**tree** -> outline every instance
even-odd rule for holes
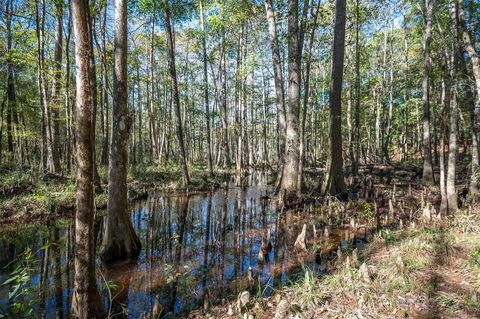
[[[303,108],[301,116],[301,131],[299,153],[299,157],[298,192],[300,196],[302,190],[303,176],[304,165],[305,159],[305,141],[307,118],[307,113],[309,104],[310,92],[310,77],[312,61],[312,53],[315,36],[315,32],[317,27],[317,19],[319,11],[321,5],[321,1],[319,1],[315,10],[312,6],[312,13],[313,23],[312,28],[310,32],[310,37],[307,46],[307,54],[305,70],[304,81],[304,89]]]
[[[60,127],[61,121],[60,116],[60,112],[62,101],[60,93],[62,77],[62,61],[63,39],[63,3],[59,1],[55,1],[55,42],[54,65],[54,73],[52,86],[51,121],[51,144],[53,171],[57,173],[61,172],[60,151]]]
[[[244,37],[244,25],[242,21],[241,31],[238,35],[236,58],[235,85],[235,122],[236,150],[235,154],[236,174],[236,184],[240,187],[242,174],[244,167],[243,158],[244,160],[244,133],[242,120],[244,112],[244,105],[242,102],[245,102],[246,98],[241,101],[240,97],[242,92],[243,76],[242,72]],[[246,84],[243,88],[243,95],[246,97]]]
[[[330,132],[329,155],[326,177],[322,188],[322,192],[333,196],[338,196],[342,197],[346,195],[346,188],[344,180],[342,146],[341,117],[343,71],[344,63],[345,36],[346,14],[346,5],[345,0],[336,0],[335,13],[335,21],[332,60],[332,77],[330,87]]]
[[[3,139],[2,141],[3,133],[3,113],[5,106],[6,100],[6,96],[5,96],[2,101],[0,108],[0,164],[2,163],[3,145]]]
[[[72,307],[72,311],[75,317],[82,319],[95,318],[100,318],[102,311],[101,299],[97,288],[95,274],[95,265],[94,216],[93,185],[93,151],[92,124],[93,100],[90,63],[91,59],[91,41],[88,23],[88,1],[78,0],[72,0],[72,12],[75,40],[75,55],[77,68],[76,83],[76,146],[77,168],[76,177],[77,183],[75,225],[75,265],[74,288]]]
[[[476,50],[472,42],[472,40],[466,26],[464,2],[460,0],[458,2],[458,8],[459,24],[462,35],[463,43],[465,50],[468,54],[471,60],[472,71],[475,79],[476,97],[475,103],[471,112],[472,139],[471,170],[470,184],[469,189],[470,196],[475,202],[479,196],[479,183],[478,179],[480,163],[478,122],[478,118],[480,113],[480,59]]]
[[[423,91],[423,96],[422,100],[423,104],[423,174],[422,178],[424,183],[428,184],[432,184],[434,180],[431,149],[430,126],[430,76],[431,68],[430,47],[432,36],[432,17],[435,0],[425,0],[425,5],[426,5],[424,17],[425,26],[424,43],[424,67],[422,87]]]
[[[285,93],[284,91],[282,63],[280,55],[275,17],[275,13],[273,7],[272,0],[265,0],[264,3],[265,4],[266,16],[268,24],[268,32],[271,50],[274,74],[275,92],[277,110],[277,114],[279,146],[279,158],[281,162],[283,160],[285,149],[285,134],[286,130],[285,115],[286,111],[285,104]],[[281,167],[282,171],[283,167]]]
[[[225,5],[225,1],[223,1],[221,7],[222,24],[221,25],[221,43],[220,68],[219,73],[220,72],[222,90],[221,95],[222,118],[223,134],[222,140],[223,148],[223,164],[228,168],[231,166],[230,153],[229,135],[228,130],[228,124],[227,93],[227,63],[226,40],[226,30],[225,26],[226,22]]]
[[[100,254],[105,263],[109,263],[117,260],[133,258],[137,257],[141,249],[141,244],[131,222],[128,206],[127,174],[128,170],[128,142],[131,125],[131,117],[128,107],[127,62],[128,45],[127,36],[127,0],[115,0],[115,35],[113,89],[112,128],[112,140],[110,150],[108,196],[107,215],[103,239]]]
[[[182,119],[181,120],[180,102],[177,79],[175,60],[175,48],[171,16],[170,6],[167,0],[163,0],[164,17],[165,23],[167,43],[168,50],[169,70],[172,83],[172,89],[176,127],[176,132],[179,149],[179,159],[182,172],[183,183],[186,185],[190,184],[184,141]]]
[[[208,73],[208,66],[207,62],[208,58],[207,53],[206,38],[206,34],[204,18],[204,1],[200,0],[199,4],[200,8],[200,20],[202,32],[202,42],[203,64],[203,76],[204,96],[206,128],[207,152],[207,169],[210,175],[213,175],[212,151],[211,140],[211,124],[210,113],[209,96]]]
[[[149,120],[151,132],[152,156],[154,158],[161,156],[158,144],[157,128],[157,124],[155,120],[155,97],[154,72],[155,64],[154,51],[155,19],[156,5],[156,1],[152,1],[151,5],[152,7],[150,18],[150,39],[148,62],[149,60]]]
[[[98,93],[97,88],[96,64],[94,50],[93,41],[96,36],[95,21],[95,15],[91,14],[90,10],[87,10],[88,20],[88,31],[90,34],[90,69],[91,67],[90,78],[92,91],[93,101],[93,107],[91,115],[92,119],[92,135],[91,133],[92,141],[92,145],[96,146],[95,145],[95,137],[96,121]],[[94,147],[92,152],[93,160],[92,158],[93,168],[93,180],[96,191],[101,192],[103,191],[100,178],[98,171],[98,166],[96,160],[96,147]]]
[[[44,75],[43,69],[44,59],[44,44],[43,39],[44,21],[45,9],[44,2],[42,3],[41,12],[40,9],[40,5],[38,0],[36,0],[35,3],[36,32],[37,42],[37,81],[40,103],[42,114],[42,147],[41,151],[42,163],[42,168],[45,172],[49,167],[48,162],[52,163],[48,159],[48,150],[47,143],[48,145],[47,130],[47,120],[45,111],[47,103],[46,100],[46,95]]]
[[[298,0],[289,0],[288,3],[288,102],[286,112],[286,129],[285,154],[283,164],[283,168],[282,178],[279,190],[282,202],[287,203],[297,196],[298,189],[299,159],[299,147],[298,122],[300,98],[301,57],[300,52],[300,41],[298,11]]]
[[[101,44],[100,46],[101,58],[102,98],[101,97],[102,105],[101,107],[102,111],[101,118],[103,138],[102,142],[101,165],[108,165],[109,157],[109,145],[110,141],[109,126],[109,97],[108,90],[109,86],[108,81],[108,67],[107,62],[106,39],[106,31],[107,9],[106,3],[103,8],[103,15],[101,24],[100,28]]]
[[[458,19],[457,4],[455,0],[449,0],[449,6],[451,22],[452,48],[450,66],[450,79],[451,83],[450,92],[450,114],[449,123],[450,127],[449,136],[448,163],[446,182],[447,201],[448,213],[454,213],[458,209],[457,196],[455,184],[456,184],[456,168],[457,146],[458,114],[458,97],[457,78],[458,58],[459,54],[458,43]]]
[[[7,0],[5,13],[6,17],[7,50],[7,94],[6,92],[7,100],[6,121],[7,145],[7,149],[11,158],[14,152],[13,132],[12,123],[14,116],[16,112],[16,96],[14,74],[14,65],[12,57],[12,29],[11,25],[12,21],[13,4],[13,0]]]
[[[73,151],[75,143],[74,130],[73,126],[74,103],[72,103],[71,92],[71,66],[70,51],[72,28],[72,21],[71,6],[69,6],[68,15],[67,31],[66,35],[65,48],[65,73],[64,77],[65,89],[65,97],[66,125],[66,164],[67,172],[70,172],[73,164],[74,158],[74,153]]]
[[[360,32],[360,0],[356,0],[355,13],[355,122],[352,137],[351,157],[352,161],[352,174],[357,176],[360,157],[360,108],[361,100],[360,81],[361,83],[360,74],[360,69],[361,47],[359,34]]]

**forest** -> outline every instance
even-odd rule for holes
[[[0,319],[7,318],[276,318],[480,318],[480,44],[480,1],[470,0],[0,0]]]

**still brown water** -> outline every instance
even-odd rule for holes
[[[161,313],[170,316],[180,316],[207,304],[217,304],[235,297],[241,290],[250,289],[255,295],[269,295],[277,288],[302,278],[306,268],[321,275],[325,268],[326,258],[315,256],[299,258],[292,247],[303,225],[302,218],[289,219],[277,210],[274,203],[265,196],[271,192],[265,178],[255,174],[250,177],[249,187],[230,187],[212,192],[183,195],[152,194],[147,200],[137,202],[132,208],[132,222],[142,242],[142,251],[137,261],[120,263],[106,269],[97,258],[97,279],[103,295],[105,308],[113,313],[124,312],[130,319]],[[22,254],[29,247],[34,254],[30,267],[30,296],[37,317],[55,318],[68,317],[73,289],[74,228],[71,221],[58,221],[47,226],[28,226],[0,233],[0,283],[8,279],[14,267],[11,260],[22,260]],[[347,244],[345,230],[334,229],[322,244],[334,247]],[[8,293],[13,290],[12,284],[0,285],[0,315],[9,304]],[[270,249],[262,264],[258,259],[258,254],[270,231]],[[103,217],[98,217],[96,223],[98,232],[97,245],[101,242]],[[247,279],[250,266],[254,281]],[[107,286],[113,287],[110,295]],[[312,236],[310,228],[307,237]]]

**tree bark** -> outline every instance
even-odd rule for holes
[[[425,0],[425,5],[426,5],[424,18],[425,22],[424,47],[424,67],[422,87],[423,91],[423,95],[422,99],[423,105],[423,174],[422,179],[425,184],[433,184],[434,180],[431,149],[430,130],[430,74],[431,70],[430,55],[430,46],[432,35],[432,17],[435,0]]]
[[[394,97],[393,94],[394,87],[393,81],[394,77],[393,60],[393,53],[391,50],[390,63],[390,67],[389,74],[390,72],[389,80],[389,84],[388,111],[386,128],[385,139],[383,146],[383,157],[386,162],[390,162],[389,148],[391,140],[393,120]],[[393,35],[393,26],[391,32]]]
[[[71,168],[73,164],[73,151],[74,145],[73,118],[73,111],[71,103],[70,80],[70,69],[71,65],[70,52],[70,43],[72,27],[72,23],[71,6],[69,6],[69,14],[68,19],[67,34],[65,44],[65,61],[66,65],[65,70],[65,101],[66,123],[66,160],[67,172],[71,172]]]
[[[44,18],[45,12],[45,2],[41,2],[41,8],[39,7],[40,3],[36,0],[35,3],[36,30],[37,44],[37,81],[40,100],[40,104],[42,115],[42,169],[45,171],[49,170],[52,166],[51,154],[49,145],[51,145],[50,143],[48,117],[49,119],[47,104],[44,74],[44,26],[45,22]],[[8,128],[8,122],[7,124],[7,130]]]
[[[101,165],[108,165],[109,157],[110,130],[109,127],[109,112],[108,77],[107,53],[106,48],[106,28],[107,8],[106,4],[103,9],[103,19],[100,30],[101,36],[101,49],[102,71],[102,96],[103,122],[102,129],[104,133],[103,136],[102,144]]]
[[[6,117],[7,149],[9,153],[9,157],[13,159],[14,149],[13,134],[12,121],[16,106],[16,97],[14,77],[14,64],[11,57],[12,51],[12,36],[11,21],[13,9],[13,0],[7,0],[5,13],[6,19],[7,47],[7,104]]]
[[[127,173],[128,169],[128,147],[129,133],[132,123],[131,116],[128,106],[127,63],[128,44],[127,37],[127,0],[115,0],[115,36],[114,57],[112,127],[112,140],[110,156],[107,216],[100,254],[105,263],[110,263],[118,260],[136,258],[141,250],[141,244],[131,222],[128,205]]]
[[[237,186],[240,186],[241,178],[243,170],[244,163],[243,159],[244,143],[244,135],[242,125],[243,109],[243,105],[240,97],[243,89],[244,97],[243,102],[245,102],[246,93],[246,89],[243,85],[243,76],[241,70],[242,66],[243,44],[244,27],[242,24],[241,31],[238,36],[237,55],[236,67],[235,76],[235,132],[237,144],[236,145],[236,157],[235,161],[236,167],[236,182]]]
[[[63,15],[63,4],[56,0],[55,5],[55,42],[54,65],[54,73],[52,87],[51,119],[51,145],[53,169],[54,173],[59,173],[62,171],[60,159],[60,111],[62,102],[60,92],[61,88],[62,66],[63,35],[63,23],[62,19]]]
[[[75,52],[77,69],[76,82],[76,129],[77,145],[76,149],[77,165],[77,171],[76,176],[77,184],[75,226],[75,241],[76,245],[75,258],[74,290],[72,304],[72,311],[74,316],[81,319],[96,318],[101,318],[103,310],[100,296],[96,285],[95,270],[94,215],[93,170],[93,156],[94,148],[92,135],[93,117],[93,91],[91,79],[91,42],[87,9],[88,1],[78,0],[72,0],[72,11],[75,39],[76,39]]]
[[[299,132],[298,121],[300,98],[301,64],[300,47],[298,12],[298,0],[289,0],[288,5],[288,101],[286,117],[286,134],[285,153],[282,178],[279,191],[281,196],[281,202],[287,203],[296,198],[299,188],[298,184],[299,164]]]
[[[285,116],[286,112],[285,101],[285,94],[283,80],[282,62],[281,60],[278,40],[275,17],[275,13],[273,7],[273,0],[264,0],[265,5],[266,15],[268,25],[269,37],[273,64],[276,99],[278,122],[279,127],[278,131],[279,147],[279,158],[283,161],[285,150],[285,145],[286,123]]]
[[[150,124],[152,131],[152,148],[153,158],[156,159],[161,155],[159,151],[158,140],[158,131],[156,123],[155,110],[155,101],[154,94],[155,96],[154,75],[155,62],[154,53],[154,46],[155,24],[155,14],[156,6],[154,0],[152,3],[152,7],[150,26],[150,35],[149,58],[149,116]]]
[[[5,95],[2,101],[2,103],[0,107],[0,164],[2,164],[2,158],[3,160],[2,154],[3,156],[3,112],[5,107],[6,101],[6,95]]]
[[[458,123],[457,80],[458,48],[458,26],[457,21],[458,17],[457,12],[457,4],[455,0],[450,0],[449,3],[452,26],[452,48],[450,68],[451,87],[450,90],[450,123],[449,141],[448,164],[446,186],[448,206],[448,213],[454,213],[458,208],[456,188],[455,186],[456,172],[457,140]]]
[[[190,180],[188,171],[184,140],[183,130],[180,107],[179,93],[178,89],[174,47],[173,29],[171,23],[171,15],[169,1],[164,0],[163,2],[165,18],[165,24],[167,41],[169,64],[169,70],[172,83],[172,89],[176,127],[176,132],[179,150],[179,157],[182,173],[183,183],[186,185],[190,184]]]
[[[95,16],[91,16],[90,7],[87,7],[88,27],[88,31],[90,34],[90,66],[91,70],[90,75],[91,86],[93,99],[92,98],[93,106],[91,115],[92,119],[92,135],[91,133],[93,149],[92,155],[93,171],[93,181],[95,188],[96,192],[103,192],[101,182],[96,161],[97,156],[96,153],[95,141],[96,127],[97,100],[98,94],[97,87],[96,66],[93,42],[94,36],[96,30],[95,25]]]
[[[402,148],[403,160],[405,161],[408,157],[408,121],[409,109],[407,101],[407,96],[408,92],[405,88],[403,95],[403,121],[404,119],[403,128]],[[409,62],[408,58],[409,50],[409,46],[407,36],[407,21],[404,15],[403,29],[404,37],[404,68],[405,68],[403,80],[407,83],[409,76]]]
[[[352,136],[353,151],[352,154],[352,173],[355,177],[358,173],[358,168],[360,156],[360,105],[361,101],[360,88],[360,40],[359,36],[360,28],[360,11],[359,4],[360,0],[356,0],[355,15],[355,115],[354,128]]]
[[[317,20],[319,9],[320,9],[321,1],[319,1],[314,12],[312,6],[312,13],[313,23],[307,48],[307,58],[305,71],[304,76],[304,94],[302,115],[301,126],[301,131],[299,151],[299,163],[298,186],[298,195],[300,195],[302,190],[304,164],[306,160],[305,151],[305,143],[307,115],[310,93],[310,79],[312,56],[313,45],[315,36],[315,32],[317,27]]]
[[[263,168],[270,168],[270,163],[269,158],[267,133],[268,129],[267,114],[267,100],[268,92],[267,85],[265,77],[265,73],[262,68],[262,111],[263,109],[262,116],[262,151],[263,149],[262,156]]]
[[[448,203],[446,187],[446,174],[445,151],[445,142],[446,130],[445,123],[441,123],[440,142],[440,157],[439,162],[440,174],[439,178],[440,186],[441,201],[440,208],[440,214],[445,215],[448,211]],[[442,66],[441,85],[441,95],[440,97],[443,114],[446,114],[447,109],[446,100],[447,96],[446,91],[446,85],[444,75],[443,68]]]
[[[479,176],[480,158],[478,126],[478,119],[480,112],[480,58],[473,44],[470,34],[467,30],[465,16],[464,2],[460,0],[458,2],[458,8],[459,24],[465,49],[471,59],[472,69],[475,81],[476,97],[475,104],[471,112],[472,139],[471,179],[470,177],[469,195],[473,201],[477,201],[479,197]]]
[[[204,96],[206,123],[206,129],[207,151],[207,169],[210,175],[213,176],[212,151],[211,138],[211,123],[210,116],[209,93],[208,77],[207,62],[208,58],[207,54],[206,41],[206,33],[204,19],[204,1],[202,0],[200,2],[200,20],[202,32],[202,42],[203,64],[203,76]]]
[[[222,115],[223,137],[223,149],[224,165],[229,169],[231,165],[230,154],[229,140],[228,133],[228,126],[227,93],[227,62],[226,64],[227,56],[226,50],[225,27],[224,25],[227,21],[223,21],[222,30],[222,53],[220,57],[221,61],[220,60],[222,87],[222,99],[221,103],[222,107]],[[222,16],[224,20],[225,20],[224,6],[224,2],[222,5]]]
[[[345,40],[346,10],[346,5],[345,0],[336,0],[334,36],[333,47],[332,77],[330,89],[330,122],[331,120],[330,133],[329,158],[328,163],[327,174],[322,187],[322,193],[328,194],[334,196],[344,197],[346,193],[346,188],[344,180],[342,148],[341,115],[341,106],[344,58]]]

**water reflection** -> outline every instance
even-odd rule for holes
[[[324,267],[309,259],[299,258],[293,251],[293,243],[303,224],[293,222],[290,217],[278,213],[274,204],[264,197],[270,190],[264,180],[252,181],[256,185],[245,188],[233,187],[209,193],[201,193],[186,195],[174,195],[156,194],[144,201],[136,203],[132,210],[132,221],[141,240],[143,249],[137,261],[118,263],[106,269],[98,262],[98,283],[103,287],[104,305],[108,312],[137,319],[143,315],[159,315],[169,313],[180,315],[193,309],[219,303],[245,289],[257,290],[259,286],[264,294],[270,294],[273,288],[292,280],[301,273],[303,264],[319,273]],[[5,265],[28,247],[36,252],[37,265],[32,280],[38,293],[38,310],[42,317],[53,318],[63,318],[68,316],[73,288],[74,227],[68,221],[45,227],[31,227],[2,234],[0,246],[0,280],[4,282],[12,268]],[[0,305],[5,306],[7,302],[8,287],[0,286]],[[102,218],[98,218],[97,227],[101,230]],[[101,242],[99,233],[97,243]]]

